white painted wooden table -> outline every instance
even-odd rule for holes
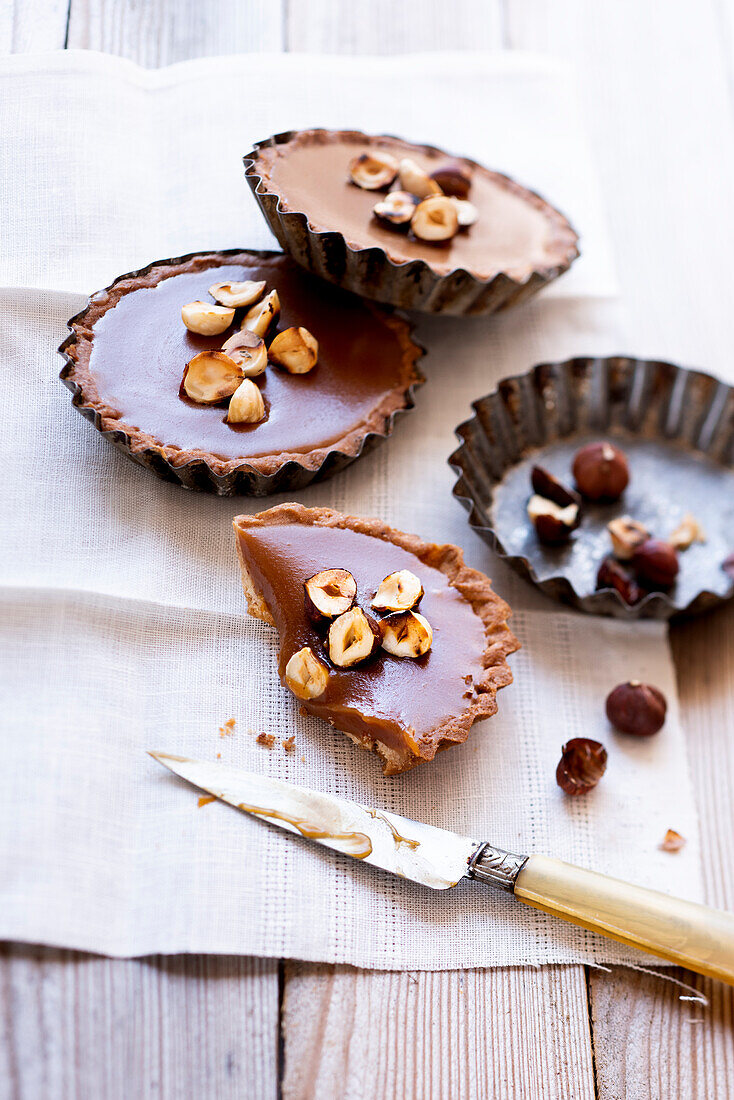
[[[0,948],[0,1100],[119,1100],[143,1097],[290,1100],[529,1097],[590,1098],[734,1098],[734,990],[678,972],[709,996],[709,1008],[680,1001],[675,987],[652,976],[627,971],[591,972],[581,966],[440,973],[385,973],[238,958],[180,957],[123,961],[7,944]],[[603,183],[620,273],[635,272],[635,285],[624,297],[631,331],[647,333],[651,344],[618,350],[663,355],[715,370],[724,346],[734,351],[732,198],[734,194],[734,14],[730,0],[616,0],[615,4],[568,0],[91,0],[0,0],[0,52],[78,47],[105,50],[153,67],[201,55],[266,50],[378,53],[438,49],[512,47],[551,52],[575,62]],[[734,909],[734,611],[726,609],[672,631],[681,698],[703,828],[706,889],[710,903]],[[662,258],[638,247],[647,219],[658,220],[675,244],[675,263],[666,263],[665,296],[656,292]]]

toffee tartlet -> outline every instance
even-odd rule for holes
[[[511,609],[494,591],[488,577],[464,565],[462,550],[452,545],[439,546],[389,527],[380,520],[346,516],[331,510],[285,503],[262,513],[237,516],[233,522],[249,613],[277,627],[280,639],[278,668],[281,680],[311,713],[325,719],[359,745],[378,754],[386,775],[398,774],[434,758],[437,752],[465,741],[474,722],[497,713],[496,692],[513,680],[506,658],[520,646],[507,624]]]
[[[453,157],[432,146],[416,145],[391,136],[374,136],[355,131],[308,130],[284,132],[259,143],[245,158],[246,178],[268,223],[283,248],[309,270],[362,296],[402,307],[437,313],[479,315],[506,308],[527,298],[568,269],[578,254],[578,237],[566,218],[545,200],[513,180],[468,159]],[[420,240],[406,222],[401,233],[389,211],[384,217],[373,214],[378,199],[390,199],[390,187],[406,194],[414,185],[409,176],[385,177],[379,189],[355,185],[349,169],[357,157],[383,156],[398,163],[407,159],[452,192],[451,182],[445,180],[447,166],[467,178],[476,221],[443,240]],[[468,195],[464,186],[455,194]]]
[[[117,279],[110,287],[93,295],[85,309],[69,321],[71,334],[59,349],[67,360],[60,377],[74,393],[74,406],[108,438],[136,461],[166,480],[222,495],[241,493],[257,495],[298,488],[341,469],[391,432],[396,414],[413,406],[413,389],[424,380],[416,365],[423,351],[412,339],[408,321],[310,277],[282,253],[231,250],[196,254],[158,262]],[[240,284],[255,284],[262,298],[252,306],[226,308],[247,295],[237,294]],[[219,393],[211,389],[212,367],[230,371],[231,383]],[[261,336],[259,348],[240,347],[240,326],[255,329]],[[255,316],[274,298],[277,307],[264,326]],[[298,352],[311,358],[304,366],[297,363]],[[246,383],[234,397],[232,389],[246,379]]]

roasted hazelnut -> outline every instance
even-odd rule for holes
[[[553,475],[546,468],[535,465],[531,471],[531,482],[534,493],[563,507],[573,504],[580,506],[581,502],[579,495],[566,487]]]
[[[234,318],[235,309],[200,301],[194,301],[183,305],[181,312],[182,320],[188,330],[194,333],[202,335],[217,335],[223,333],[231,324]]]
[[[267,349],[263,339],[255,333],[247,329],[241,329],[234,333],[223,345],[221,350],[241,367],[244,377],[249,378],[256,377],[264,373],[267,367],[268,357]]]
[[[455,197],[462,200],[467,199],[471,188],[471,174],[466,166],[456,161],[450,161],[430,173],[430,177],[445,195]]]
[[[635,680],[616,686],[606,699],[606,712],[608,720],[614,727],[622,732],[642,737],[653,735],[661,729],[665,721],[667,705],[664,695],[655,687]]]
[[[340,568],[331,568],[319,572],[307,580],[304,585],[305,602],[307,614],[315,622],[333,619],[349,610],[353,606],[357,592],[357,585],[354,576],[347,570]]]
[[[354,607],[336,618],[329,627],[327,638],[327,648],[330,660],[339,668],[349,668],[366,660],[375,654],[379,648],[382,638],[382,632],[379,624],[359,607]]]
[[[407,226],[411,220],[417,204],[417,199],[411,194],[405,191],[399,190],[391,192],[387,195],[373,207],[373,213],[379,220],[394,226]]]
[[[601,743],[585,738],[575,738],[563,745],[561,759],[556,770],[556,780],[559,787],[566,793],[574,796],[584,794],[596,786],[606,770],[607,760],[607,752]]]
[[[410,610],[417,606],[424,594],[423,587],[418,577],[410,571],[405,569],[390,574],[381,582],[371,602],[372,609],[382,612],[394,612]]]
[[[258,386],[249,378],[245,378],[232,396],[229,405],[227,416],[227,423],[259,423],[265,416],[265,408],[263,396]]]
[[[375,151],[371,153],[363,153],[352,160],[349,167],[350,180],[362,189],[371,190],[379,190],[388,187],[396,177],[398,170],[398,161],[389,154]]]
[[[268,352],[270,360],[276,363],[292,374],[305,374],[312,370],[318,359],[318,340],[304,327],[291,327],[281,332],[275,337],[270,345]]]
[[[573,503],[563,507],[545,498],[535,494],[530,499],[527,506],[527,513],[533,524],[538,538],[541,542],[549,545],[560,544],[568,540],[572,532],[578,524],[579,509],[577,504]]]
[[[422,200],[416,207],[411,220],[411,228],[416,237],[422,240],[439,242],[448,240],[455,236],[458,230],[458,217],[454,203],[445,196],[439,195]]]
[[[681,521],[670,535],[667,540],[675,550],[686,550],[695,542],[706,543],[706,534],[698,520],[690,513],[686,513]]]
[[[405,158],[399,162],[398,172],[401,188],[421,199],[442,194],[441,188],[415,161],[409,158]]]
[[[210,294],[221,306],[236,308],[250,306],[262,296],[266,287],[266,282],[246,280],[241,282],[218,283],[213,285],[208,289]]]
[[[185,369],[182,382],[182,389],[191,400],[201,404],[215,404],[231,396],[240,385],[244,377],[241,367],[223,352],[207,351],[199,354],[190,360]]]
[[[288,686],[293,693],[299,699],[306,700],[320,697],[327,688],[330,676],[329,670],[320,658],[313,652],[311,648],[306,646],[291,656],[285,668],[285,679]]]
[[[621,516],[607,523],[607,529],[610,535],[614,554],[616,558],[622,561],[627,561],[631,560],[636,549],[649,538],[649,533],[643,525],[628,516]]]
[[[583,496],[593,501],[613,502],[619,498],[629,482],[629,472],[626,458],[622,451],[606,441],[586,445],[576,453],[572,468],[577,487]]]
[[[596,584],[597,589],[613,588],[618,592],[625,603],[631,606],[639,602],[642,598],[644,593],[629,570],[613,557],[607,557],[601,564],[597,573]]]
[[[468,228],[478,220],[479,216],[479,212],[477,208],[474,204],[467,200],[458,199],[452,196],[450,198],[456,210],[459,228]]]
[[[277,290],[273,290],[250,308],[242,323],[241,329],[249,330],[264,338],[268,330],[280,313],[280,302]]]
[[[382,621],[382,648],[392,655],[398,657],[418,658],[426,654],[432,646],[433,632],[429,622],[424,616],[415,611],[400,611],[385,617]]]
[[[634,552],[631,564],[639,580],[648,587],[657,588],[669,588],[675,580],[679,570],[679,566],[677,554],[674,548],[664,540],[652,538],[642,543]]]

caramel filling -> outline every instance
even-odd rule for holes
[[[335,442],[369,418],[382,399],[405,378],[402,353],[397,336],[360,300],[301,272],[290,260],[277,258],[254,266],[230,265],[179,274],[125,295],[95,323],[90,365],[102,401],[119,412],[122,422],[154,437],[158,443],[183,450],[203,450],[225,459],[256,457],[286,453],[304,454]],[[181,308],[186,302],[212,300],[207,290],[213,283],[265,279],[269,289],[277,289],[281,303],[281,317],[268,336],[293,326],[306,326],[316,337],[320,348],[317,366],[307,374],[292,375],[272,363],[255,381],[262,391],[267,418],[256,424],[227,424],[227,407],[199,405],[178,392],[186,363],[201,351],[216,350],[239,328],[241,311],[236,314],[234,325],[220,336],[201,336],[189,332],[181,321]]]

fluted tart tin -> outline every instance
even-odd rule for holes
[[[586,612],[626,619],[665,619],[702,612],[734,596],[734,567],[722,567],[734,550],[734,388],[711,375],[663,361],[618,356],[605,358],[584,357],[538,365],[527,373],[502,380],[495,391],[473,403],[474,415],[455,430],[461,443],[448,460],[458,477],[452,493],[468,511],[470,526],[519,574],[550,597]],[[627,454],[630,482],[619,500],[613,503],[582,502],[581,523],[564,545],[551,546],[540,543],[527,513],[533,465],[542,466],[566,485],[573,486],[571,468],[575,452],[588,442],[607,440]],[[626,514],[642,523],[652,536],[666,540],[686,514],[692,514],[702,527],[705,540],[679,552],[680,571],[668,590],[651,591],[631,605],[613,588],[597,588],[598,566],[612,551],[607,523]]]
[[[258,142],[244,158],[245,176],[265,219],[283,249],[310,272],[359,295],[403,309],[459,316],[483,316],[518,305],[564,273],[579,255],[578,237],[566,217],[540,196],[511,179],[464,157],[458,158],[431,145],[417,145],[391,135],[370,135],[357,131],[285,131]],[[338,210],[313,211],[313,203],[290,196],[273,177],[272,166],[306,141],[311,143],[320,157],[333,141],[358,149],[390,146],[396,155],[423,157],[429,166],[451,162],[461,164],[484,187],[493,187],[503,209],[487,212],[483,227],[481,208],[477,223],[457,236],[450,249],[411,240],[409,234],[383,230],[371,215],[372,203],[385,196],[375,191],[362,191],[347,182],[348,150],[332,164],[325,161],[312,191],[320,203],[329,201],[329,186],[336,188],[334,206],[341,202],[350,208],[351,225],[345,226]],[[512,232],[513,216],[530,224],[517,226],[522,242],[512,255],[502,253],[501,237]],[[469,263],[454,257],[456,243],[465,261],[472,233],[475,244],[479,233],[486,233],[487,263],[482,263],[473,244]],[[533,236],[543,235],[543,243],[525,244]],[[495,262],[488,253],[500,246]],[[354,219],[354,204],[359,204],[358,218]]]
[[[92,295],[85,308],[67,323],[71,331],[59,350],[66,362],[59,376],[73,394],[73,404],[111,444],[156,476],[186,488],[217,494],[259,496],[300,489],[341,470],[391,434],[398,416],[413,407],[415,389],[425,380],[416,363],[425,352],[412,338],[412,325],[403,317],[338,290],[323,291],[323,284],[307,275],[281,252],[229,249],[160,260],[119,277],[108,287]],[[228,335],[193,335],[182,322],[181,309],[188,303],[210,299],[210,283],[247,279],[262,281],[280,291],[280,328],[303,324],[313,329],[319,342],[318,361],[310,373],[293,373],[271,363],[254,381],[263,396],[266,411],[261,423],[232,424],[223,404],[201,405],[189,399],[181,386],[184,369],[195,354],[219,349]],[[242,310],[236,313],[231,328],[237,333]]]

